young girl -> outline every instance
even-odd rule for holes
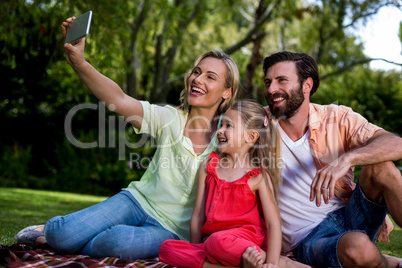
[[[27,227],[16,236],[16,242],[42,243],[46,242],[55,249],[67,253],[77,252],[96,258],[109,256],[132,260],[158,256],[160,243],[167,239],[182,239],[189,240],[189,230],[190,218],[195,202],[196,174],[200,163],[206,158],[217,145],[209,142],[215,137],[220,115],[234,102],[239,84],[239,73],[236,65],[230,57],[222,52],[216,51],[207,52],[199,57],[185,79],[185,88],[181,94],[182,105],[178,108],[167,105],[162,107],[132,98],[123,92],[117,84],[100,73],[84,59],[85,38],[71,44],[64,44],[67,61],[85,84],[107,107],[114,105],[116,112],[132,124],[137,133],[147,133],[154,137],[158,145],[153,160],[140,181],[133,182],[122,192],[98,204],[65,216],[58,216],[51,219],[43,226]],[[67,29],[73,18],[69,18],[61,25],[64,38]]]
[[[214,152],[201,164],[198,175],[198,189],[195,206],[191,219],[191,238],[190,243],[184,241],[168,240],[162,243],[160,250],[160,260],[170,265],[189,268],[214,266],[213,264],[228,266],[240,266],[242,255],[247,248],[255,246],[261,252],[264,263],[269,267],[278,267],[281,249],[281,225],[276,201],[278,188],[280,183],[279,156],[279,141],[277,131],[273,124],[268,120],[266,111],[261,105],[250,101],[242,101],[235,104],[225,112],[222,122],[222,126],[218,131],[217,136],[219,144],[218,150],[222,157]]]

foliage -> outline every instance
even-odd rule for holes
[[[391,5],[401,8],[399,0],[371,0],[365,1],[343,0],[225,0],[221,1],[185,0],[136,0],[90,1],[17,0],[0,2],[0,77],[2,84],[0,95],[0,119],[4,127],[0,133],[0,185],[57,189],[103,194],[115,192],[119,187],[125,187],[128,182],[141,176],[143,170],[134,170],[127,167],[130,152],[147,156],[152,155],[153,149],[148,145],[141,148],[125,148],[125,157],[121,161],[119,148],[107,145],[101,148],[78,149],[67,140],[64,124],[70,111],[82,104],[97,104],[97,100],[85,87],[64,59],[60,23],[72,15],[78,16],[89,10],[94,11],[90,34],[86,40],[85,58],[102,73],[114,80],[130,95],[152,102],[178,104],[179,93],[183,87],[184,74],[190,69],[196,57],[208,50],[217,49],[229,52],[238,64],[243,84],[242,96],[255,98],[264,104],[261,64],[263,57],[279,50],[299,51],[313,55],[321,66],[322,86],[312,100],[322,103],[336,102],[350,106],[373,122],[400,134],[401,72],[384,72],[370,70],[367,64],[370,60],[363,53],[363,45],[356,40],[349,29],[359,27],[382,7]],[[81,140],[93,141],[101,134],[98,112],[86,110],[76,114],[73,121],[74,133]],[[106,111],[106,124],[117,123],[119,119],[111,119],[112,113]],[[114,135],[110,144],[119,144],[119,135]],[[131,137],[132,130],[116,130]]]
[[[367,120],[388,130],[395,133],[402,134],[402,110],[399,108],[402,104],[402,73],[394,71],[373,71],[363,66],[359,66],[350,71],[345,73],[341,76],[333,76],[323,80],[317,93],[312,97],[312,101],[323,104],[328,103],[336,103],[352,107],[354,111],[359,113],[364,116]]]

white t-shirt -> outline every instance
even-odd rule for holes
[[[284,251],[288,252],[295,248],[309,233],[315,227],[331,212],[346,205],[346,201],[336,197],[327,204],[322,200],[320,208],[316,206],[316,201],[310,202],[310,186],[317,172],[317,168],[309,144],[309,131],[307,131],[303,137],[294,142],[288,137],[279,124],[277,124],[281,137],[281,147],[282,169],[283,184],[280,188],[279,201],[280,214],[282,219],[282,226]]]

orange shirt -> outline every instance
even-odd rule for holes
[[[355,148],[365,146],[370,139],[376,132],[382,128],[368,122],[365,118],[348,107],[339,105],[321,105],[310,103],[309,112],[308,125],[310,133],[310,144],[318,169],[323,168],[341,155]],[[335,195],[346,199],[350,197],[355,186],[353,169],[351,168],[345,176],[337,181],[335,188]],[[392,223],[387,216],[377,238],[378,241],[389,241],[388,234],[393,228]]]
[[[352,111],[352,109],[345,106],[331,105],[324,105],[310,104],[309,120],[310,140],[310,145],[315,157],[319,169],[324,167],[344,153],[355,148],[365,146],[375,132],[381,129],[381,128],[368,122],[366,119],[359,114]],[[339,197],[347,198],[351,196],[352,191],[355,186],[353,169],[350,169],[346,175],[337,181],[335,190],[335,194]]]

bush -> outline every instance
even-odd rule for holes
[[[28,183],[27,179],[29,176],[29,164],[32,158],[31,151],[31,145],[25,148],[17,144],[12,145],[14,146],[4,146],[2,154],[0,164],[0,170],[2,175],[0,182],[1,186],[8,187],[28,187]]]
[[[76,147],[65,138],[60,143],[54,142],[51,147],[42,145],[43,150],[53,150],[53,157],[43,159],[47,168],[46,176],[36,176],[31,172],[33,169],[31,164],[33,156],[31,152],[31,145],[25,148],[19,145],[9,146],[4,146],[0,166],[0,187],[14,187],[40,189],[63,191],[101,195],[112,195],[118,192],[132,181],[140,179],[145,170],[137,167],[132,168],[128,160],[128,153],[134,153],[147,157],[153,154],[153,150],[150,148],[149,143],[140,148],[132,149],[126,148],[125,156],[123,160],[119,160],[119,155],[118,148],[100,148],[84,149]],[[93,141],[98,135],[97,130],[90,130],[80,131],[76,136],[81,141]],[[126,133],[126,136],[136,138],[132,133]]]

